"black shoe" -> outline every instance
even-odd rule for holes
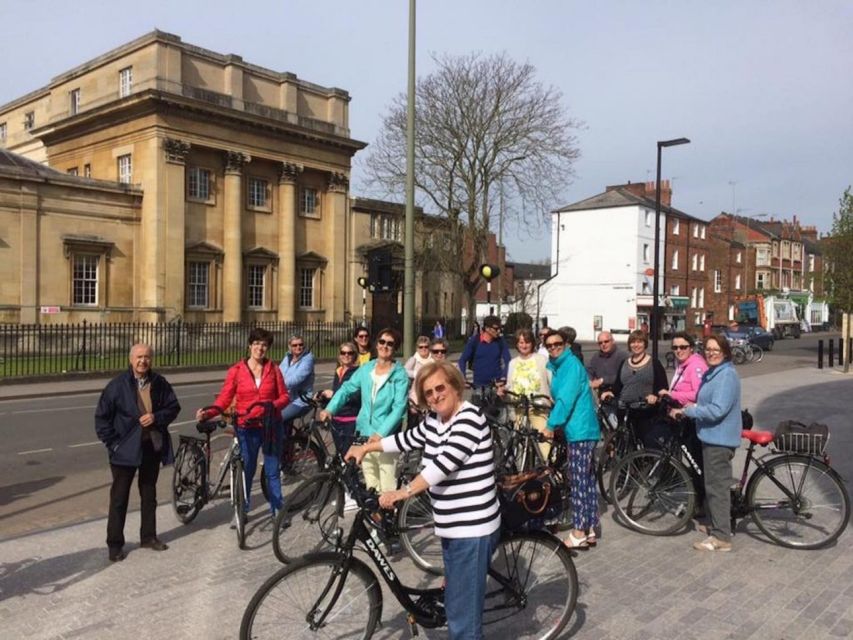
[[[118,562],[124,560],[126,557],[126,553],[120,548],[116,549],[109,549],[109,560],[112,562]]]
[[[156,538],[142,542],[139,547],[149,549],[156,551],[163,551],[169,549],[168,545]]]

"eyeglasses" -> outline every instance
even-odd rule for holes
[[[417,348],[420,349],[428,349],[430,345],[426,344],[420,344],[422,345],[417,345]]]
[[[380,346],[392,348],[396,345],[394,340],[387,340],[381,338],[377,340],[377,345]]]
[[[448,350],[444,349],[432,349],[431,352],[435,354],[446,354]]]
[[[439,394],[443,394],[447,388],[446,384],[439,384],[434,387],[427,389],[428,388],[423,389],[424,398],[428,400]]]
[[[348,351],[342,350],[338,353],[343,356],[354,356],[356,352],[352,351]]]
[[[691,348],[689,344],[687,345],[672,345],[672,350],[675,351],[687,350]]]
[[[723,352],[719,349],[711,348],[705,348],[704,351],[707,354],[715,355],[716,354],[720,354]]]
[[[369,334],[365,333],[363,334],[357,334],[356,337],[358,339],[367,339],[369,336]]]
[[[499,332],[501,331],[501,327],[499,326],[487,326],[486,329],[491,329],[495,331]]]
[[[604,340],[596,342],[599,345],[604,345],[609,343],[613,341],[611,340]]]
[[[291,343],[289,347],[294,348],[298,347],[300,348],[304,347],[304,343]]]
[[[563,341],[560,341],[556,342],[546,343],[545,346],[547,350],[553,350],[559,347],[561,347],[566,343]]]

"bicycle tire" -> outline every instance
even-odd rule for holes
[[[525,532],[503,537],[493,555],[487,581],[483,616],[484,628],[499,624],[497,636],[522,640],[551,640],[560,634],[574,613],[578,595],[578,577],[571,553],[559,539],[542,532]]]
[[[238,546],[241,550],[245,549],[246,531],[246,499],[243,463],[241,459],[232,461],[231,482],[231,498],[233,510],[233,516],[235,520]]]
[[[751,352],[752,354],[751,361],[756,362],[761,362],[764,354],[764,350],[760,346],[756,345],[751,345]]]
[[[331,474],[323,474],[306,480],[296,489],[283,509],[276,516],[273,533],[273,549],[276,557],[281,563],[289,564],[308,554],[335,549],[343,534],[341,523],[345,498],[344,489]]]
[[[610,491],[610,480],[612,472],[623,458],[630,452],[632,439],[629,433],[623,429],[619,429],[607,435],[597,453],[597,459],[595,467],[595,472],[600,493],[604,501],[609,504],[613,503]]]
[[[443,557],[440,538],[434,534],[434,520],[431,501],[427,493],[422,493],[404,501],[398,511],[397,521],[401,545],[416,566],[423,570],[436,575],[444,575]]]
[[[610,491],[618,520],[637,532],[653,535],[670,535],[685,528],[694,512],[696,498],[695,489],[689,473],[682,463],[655,450],[643,450],[630,453],[620,462],[611,474]]]
[[[850,500],[847,490],[835,471],[819,459],[796,455],[784,455],[769,461],[764,469],[758,469],[749,480],[746,493],[747,505],[758,528],[773,541],[784,547],[802,549],[816,549],[829,545],[837,539],[847,526],[850,515]],[[792,505],[788,496],[773,480],[771,475],[804,502],[800,505]]]
[[[381,617],[382,609],[382,593],[377,577],[360,559],[329,552],[310,556],[281,569],[262,584],[250,601],[242,617],[239,635],[241,640],[262,640],[285,637],[290,640],[315,639],[319,636],[350,640],[371,638]],[[311,628],[312,609],[329,610],[320,628]],[[337,572],[343,566],[343,572]]]
[[[194,520],[204,505],[204,484],[206,480],[206,464],[203,452],[196,446],[181,444],[175,456],[172,484],[172,505],[176,516],[181,523],[188,524]]]
[[[731,347],[732,355],[732,360],[735,365],[740,365],[746,362],[747,358],[746,351],[742,348],[737,346]]]

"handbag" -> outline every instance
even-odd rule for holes
[[[553,469],[549,467],[540,467],[533,470],[517,474],[509,474],[499,478],[498,483],[502,522],[504,527],[511,530],[519,529],[533,519],[543,519],[550,516],[554,506],[560,504],[562,494],[560,484]]]

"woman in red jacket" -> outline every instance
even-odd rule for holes
[[[264,448],[264,471],[269,489],[270,508],[273,517],[283,506],[279,469],[280,448],[283,436],[280,418],[282,409],[288,404],[289,398],[279,366],[265,356],[273,341],[272,333],[255,327],[248,336],[249,356],[235,364],[228,370],[224,384],[214,404],[221,412],[227,411],[234,400],[236,413],[240,416],[236,431],[244,463],[246,495],[246,510],[248,515],[252,487],[259,451],[264,443],[264,422],[274,420],[275,437]],[[248,415],[244,415],[252,403],[272,403],[274,409],[267,412],[263,406],[255,406]],[[195,418],[201,420],[211,417],[199,409]]]

